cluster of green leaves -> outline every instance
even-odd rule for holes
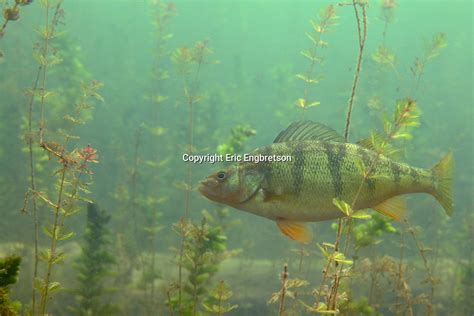
[[[228,287],[224,281],[219,281],[221,282],[217,283],[213,290],[211,290],[209,298],[204,303],[203,301],[202,305],[206,311],[212,314],[218,315],[222,315],[231,311],[239,307],[236,304],[232,305],[226,302],[232,297],[232,291],[230,291]]]
[[[18,301],[12,301],[9,297],[9,287],[17,282],[18,272],[19,274],[19,268],[21,261],[21,257],[17,256],[10,256],[0,259],[0,315],[17,315],[21,305]]]
[[[114,306],[105,301],[108,290],[105,285],[107,278],[111,275],[110,271],[115,261],[114,257],[109,250],[110,241],[107,226],[111,218],[104,209],[100,209],[95,203],[88,203],[87,208],[87,223],[85,232],[83,238],[82,252],[76,263],[76,269],[78,272],[77,278],[79,282],[79,287],[75,290],[76,294],[76,305],[72,308],[76,315],[106,315],[113,314],[115,310]]]
[[[171,55],[171,60],[176,67],[180,75],[184,77],[189,76],[193,71],[194,66],[200,67],[203,63],[209,63],[207,59],[208,56],[214,52],[207,46],[207,41],[201,41],[203,42],[198,42],[192,47],[181,47],[175,50]],[[185,94],[188,99],[191,95],[192,91],[188,91],[189,87],[185,87]],[[212,61],[211,63],[219,63],[216,61]]]
[[[359,144],[369,148],[381,154],[388,156],[394,156],[400,151],[390,143],[394,140],[408,140],[412,138],[412,132],[413,128],[418,127],[421,113],[417,106],[417,102],[410,98],[404,98],[406,99],[397,100],[392,118],[384,115],[383,122],[383,132],[372,131],[370,137],[370,138],[360,141]]]
[[[443,48],[447,47],[447,41],[445,33],[435,33],[430,41],[425,43],[425,51],[424,55],[420,58],[416,58],[414,64],[411,68],[411,71],[414,77],[421,77],[424,71],[426,63],[439,56]]]
[[[373,214],[370,219],[364,222],[359,223],[353,226],[351,233],[354,241],[354,246],[357,252],[361,248],[366,247],[380,243],[381,241],[380,239],[385,232],[390,234],[397,233],[397,229],[392,225],[393,220],[385,216],[378,214]]]
[[[222,155],[239,153],[243,151],[245,142],[251,137],[256,134],[256,130],[247,125],[238,125],[233,127],[230,132],[231,134],[227,141],[217,146],[217,153]]]
[[[183,262],[180,263],[187,273],[187,278],[183,285],[182,297],[180,307],[178,294],[169,298],[168,303],[169,308],[177,312],[185,315],[198,313],[201,306],[208,294],[212,278],[218,270],[220,264],[223,260],[236,254],[236,251],[227,251],[226,243],[227,238],[222,228],[209,213],[205,212],[200,224],[196,224],[192,222],[182,222],[178,224],[178,228],[186,237],[184,244],[184,251]]]
[[[10,21],[15,21],[19,19],[20,17],[20,6],[25,6],[30,4],[34,1],[32,0],[15,0],[14,4],[10,6],[6,5],[6,6],[2,8],[4,21],[0,26],[0,39],[4,36],[6,27]]]
[[[308,100],[309,88],[313,85],[318,83],[322,78],[314,76],[314,72],[316,65],[322,62],[322,58],[318,54],[318,49],[328,46],[328,43],[322,40],[322,34],[327,32],[336,24],[337,16],[333,5],[329,5],[320,11],[316,19],[310,21],[312,26],[312,32],[306,34],[312,43],[313,45],[311,50],[305,50],[301,51],[302,55],[309,60],[309,67],[307,73],[303,74],[297,74],[296,77],[305,83],[304,97],[296,99],[296,107],[304,109],[320,105],[320,101],[312,101]]]
[[[341,200],[337,198],[333,198],[333,204],[346,216],[350,218],[359,219],[369,219],[372,217],[364,210],[362,210],[354,211],[350,205],[344,201]]]
[[[387,46],[383,45],[379,45],[378,49],[372,54],[372,58],[375,62],[381,66],[388,67],[394,70],[395,70],[395,64],[396,58],[394,53],[390,51],[390,50]]]
[[[356,300],[350,300],[340,306],[341,310],[341,313],[345,315],[365,315],[376,316],[383,315],[379,313],[376,313],[374,308],[369,304],[367,297],[362,297]]]

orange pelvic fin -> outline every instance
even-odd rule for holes
[[[311,239],[311,233],[304,223],[291,221],[282,219],[276,221],[278,227],[283,234],[287,236],[291,239],[302,243],[307,242]]]

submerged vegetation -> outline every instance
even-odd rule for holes
[[[446,17],[442,25],[426,20],[434,12],[431,4],[417,4],[416,23],[430,27],[429,32],[410,32],[418,25],[402,26],[415,14],[404,10],[411,5],[393,0],[331,2],[319,8],[312,4],[276,2],[274,9],[263,0],[254,4],[155,0],[104,4],[54,0],[0,0],[0,166],[0,201],[3,209],[0,224],[0,315],[247,315],[472,315],[473,263],[472,169],[466,161],[472,158],[472,130],[470,126],[472,96],[464,71],[471,34]],[[196,194],[197,180],[212,170],[230,165],[226,161],[215,165],[184,163],[181,155],[240,155],[271,140],[270,135],[288,125],[294,118],[318,121],[336,128],[344,140],[374,151],[375,159],[353,162],[362,177],[354,200],[345,201],[336,196],[331,202],[344,214],[339,220],[311,224],[313,239],[299,245],[274,233],[273,224],[205,200]],[[387,157],[422,167],[447,156],[431,169],[433,179],[453,161],[453,150],[461,167],[455,182],[455,213],[451,195],[436,195],[450,219],[430,200],[419,196],[404,202],[396,203],[383,214],[355,209],[364,185],[371,185],[383,176],[376,172],[379,161]],[[449,169],[436,188],[442,191],[454,179]],[[273,10],[285,12],[287,24]],[[456,10],[445,3],[436,9]]]
[[[87,219],[86,230],[84,234],[84,239],[81,256],[77,259],[77,266],[79,286],[76,298],[77,306],[73,308],[74,312],[78,315],[99,315],[114,314],[114,309],[111,303],[106,301],[107,290],[105,286],[107,279],[111,277],[111,271],[112,266],[115,262],[114,258],[108,249],[110,246],[109,233],[106,225],[108,224],[111,218],[104,210],[99,209],[97,205],[93,203],[88,203],[87,208]]]
[[[21,257],[17,256],[8,256],[10,257],[0,258],[0,315],[13,315],[17,314],[21,306],[20,302],[12,300],[9,298],[10,287],[17,282],[18,272],[19,274],[19,268],[21,261]]]

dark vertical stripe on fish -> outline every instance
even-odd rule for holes
[[[272,171],[272,164],[268,162],[263,162],[265,163],[261,163],[265,182],[266,183],[266,187],[271,187],[272,185],[273,172]],[[269,156],[273,154],[273,150],[272,146],[267,146],[262,150],[261,154],[264,155]]]
[[[395,187],[398,189],[400,185],[401,179],[401,169],[398,163],[391,161],[390,162],[390,167],[392,171],[393,174]]]
[[[304,151],[304,143],[298,142],[294,148],[292,155],[294,158],[294,162],[292,172],[293,180],[294,194],[299,195],[303,186],[304,176],[305,160]]]
[[[343,188],[341,173],[341,167],[343,160],[346,155],[346,144],[333,144],[325,142],[324,141],[323,145],[325,149],[325,152],[327,156],[328,164],[332,179],[334,188],[335,197],[341,197]]]
[[[361,157],[363,164],[365,169],[364,172],[369,172],[369,169],[373,169],[371,171],[372,176],[376,169],[375,166],[371,168],[372,162],[373,161],[372,157],[370,157],[369,153],[365,148],[361,147],[360,146],[357,150],[358,155]],[[366,182],[369,193],[372,194],[375,192],[375,178],[370,175],[369,176],[365,178],[365,183]]]
[[[410,168],[409,173],[412,179],[412,181],[413,185],[417,185],[420,184],[420,177],[418,172],[415,168],[411,167]]]

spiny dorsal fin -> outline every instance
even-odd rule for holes
[[[303,223],[290,221],[288,220],[281,219],[276,221],[278,227],[282,233],[290,238],[290,239],[298,241],[304,243],[304,242],[308,242],[311,238],[311,233]]]
[[[344,138],[340,135],[334,130],[320,123],[313,122],[308,120],[291,123],[288,128],[279,133],[279,135],[275,138],[274,143],[288,142],[300,140],[315,140],[322,141],[345,142]]]
[[[394,196],[371,208],[395,220],[400,221],[406,217],[406,206],[405,199],[401,196]]]

